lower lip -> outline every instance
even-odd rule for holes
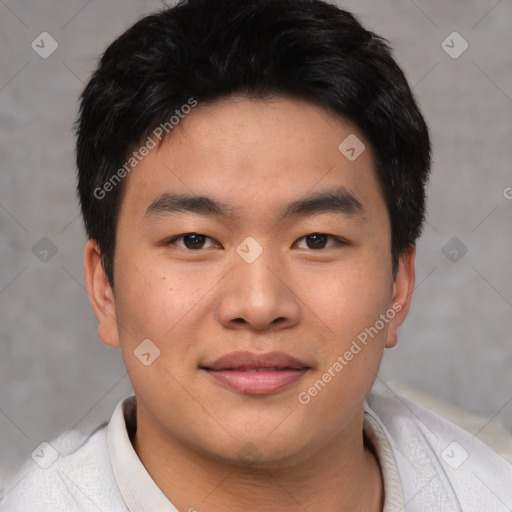
[[[204,370],[218,382],[229,388],[248,394],[261,395],[275,393],[287,387],[301,379],[304,374],[308,371],[308,367],[301,369],[287,369],[275,371],[257,371],[215,370]]]

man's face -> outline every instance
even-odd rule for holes
[[[284,98],[263,101],[238,98],[197,106],[159,147],[151,150],[128,176],[119,216],[114,271],[113,311],[100,319],[100,335],[107,345],[119,344],[138,400],[138,421],[161,438],[228,461],[249,460],[270,467],[304,459],[339,436],[360,435],[361,406],[374,381],[385,345],[394,346],[397,328],[408,308],[400,279],[411,279],[401,264],[396,281],[391,272],[391,228],[385,203],[376,178],[370,148],[360,131],[310,103]],[[256,356],[280,351],[300,362],[292,364],[286,359],[273,360],[258,372],[240,357],[215,366],[215,360],[234,352],[247,352]],[[173,208],[171,193],[205,197],[222,205],[223,215],[196,200],[194,211]],[[367,146],[354,161],[350,150],[337,148],[351,133]],[[291,204],[338,191],[339,198],[309,204],[310,208],[286,208]],[[391,311],[398,296],[403,311]]]

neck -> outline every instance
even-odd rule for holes
[[[346,510],[364,510],[370,512],[383,512],[383,482],[378,462],[371,450],[364,444],[362,431],[363,413],[357,414],[345,428],[311,455],[297,463],[279,467],[269,464],[248,467],[204,455],[164,433],[145,419],[137,410],[137,430],[133,442],[134,449],[145,467],[157,485],[178,510],[194,512],[217,512],[221,510],[244,510],[248,512],[275,512],[285,510],[291,512],[309,510],[322,510],[326,512],[338,512]]]

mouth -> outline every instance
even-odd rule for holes
[[[230,389],[250,395],[262,395],[276,393],[290,386],[300,380],[311,367],[288,354],[281,352],[272,352],[264,354],[255,354],[248,352],[233,352],[205,365],[200,365],[199,368],[207,373],[218,383]]]

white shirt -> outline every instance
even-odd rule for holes
[[[394,393],[378,379],[364,404],[364,434],[374,447],[383,474],[385,501],[383,512],[506,512],[512,510],[512,465],[470,434],[432,412]],[[178,512],[149,475],[133,448],[130,438],[136,428],[136,398],[132,396],[124,399],[117,405],[110,422],[99,426],[70,453],[62,454],[45,470],[31,460],[10,482],[0,503],[0,512]]]

